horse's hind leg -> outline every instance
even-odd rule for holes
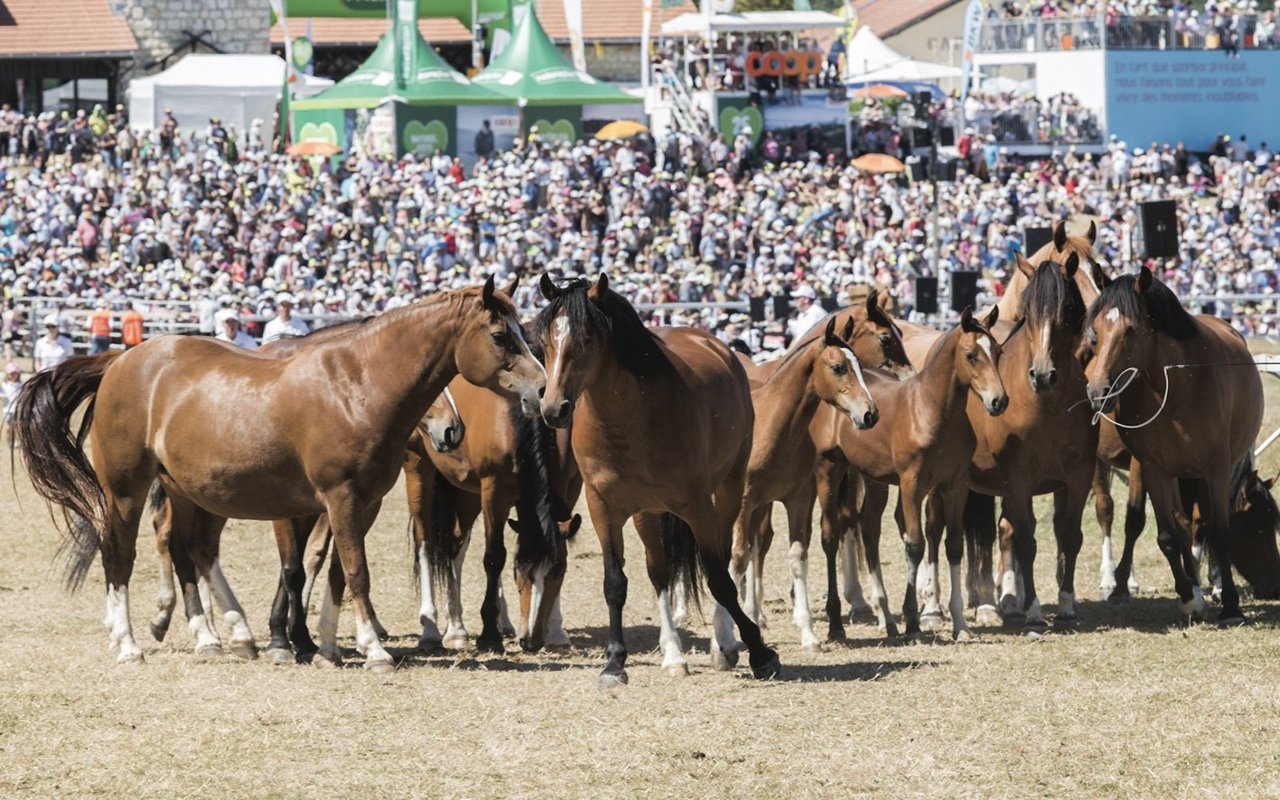
[[[1180,603],[1182,618],[1203,619],[1206,609],[1203,593],[1194,575],[1187,572],[1185,554],[1191,549],[1187,532],[1177,521],[1178,484],[1176,479],[1148,474],[1145,481],[1156,518],[1159,546],[1169,564]],[[1122,576],[1118,572],[1117,581]]]
[[[1109,464],[1099,457],[1095,462],[1092,480],[1092,489],[1094,497],[1096,518],[1102,535],[1101,558],[1099,572],[1099,599],[1105,601],[1111,597],[1116,586],[1115,574],[1116,566],[1113,555],[1112,532],[1114,517],[1114,502],[1110,494],[1113,471]]]
[[[170,543],[172,532],[172,512],[170,503],[166,500],[160,509],[156,511],[153,520],[156,547],[160,565],[160,579],[157,596],[157,614],[151,623],[150,628],[153,638],[158,642],[162,642],[166,636],[176,604],[175,580],[173,563],[170,553]],[[109,628],[113,622],[109,611],[104,623]]]
[[[874,617],[874,611],[867,601],[861,583],[860,564],[865,560],[859,556],[860,538],[858,532],[860,499],[863,492],[863,480],[859,474],[846,466],[844,480],[841,484],[838,525],[839,525],[842,569],[842,595],[849,608],[849,621]]]
[[[980,626],[1000,626],[1001,619],[997,609],[994,556],[997,531],[995,497],[970,491],[968,495],[964,512],[966,545],[968,552],[968,592],[971,604],[975,609],[975,623]]]
[[[1134,548],[1145,527],[1147,493],[1145,488],[1144,469],[1136,459],[1131,459],[1128,479],[1129,483],[1125,525],[1125,541],[1121,559],[1115,567],[1115,588],[1110,598],[1121,602],[1141,589],[1133,566]]]
[[[965,543],[964,524],[965,509],[969,495],[966,489],[947,491],[942,498],[942,511],[945,517],[946,529],[946,553],[949,564],[950,586],[949,612],[952,618],[953,638],[957,641],[964,641],[970,638],[965,619],[965,603],[961,571]]]
[[[220,566],[218,555],[221,533],[226,519],[196,508],[194,515],[193,533],[195,540],[193,551],[199,576],[223,614],[223,620],[231,629],[230,647],[233,653],[242,658],[257,659],[257,646],[243,609],[230,587]],[[211,619],[214,612],[214,603],[202,596],[202,603]]]
[[[926,496],[924,514],[924,528],[926,543],[926,556],[917,576],[918,592],[922,607],[920,618],[921,629],[928,631],[936,630],[942,627],[943,621],[939,597],[940,591],[939,568],[939,550],[946,522],[942,494],[936,490]]]
[[[898,629],[890,608],[881,568],[879,543],[882,529],[882,516],[888,500],[888,485],[864,479],[864,498],[859,514],[859,528],[871,586],[872,599],[879,617],[879,627],[885,631],[887,636],[897,637]]]
[[[662,515],[653,513],[636,514],[632,519],[645,550],[647,572],[656,594],[660,626],[659,645],[663,656],[661,667],[668,674],[678,677],[688,674],[688,665],[682,651],[682,646],[672,610],[669,592],[671,573],[662,536]]]
[[[210,522],[208,515],[186,500],[170,498],[174,528],[170,549],[175,569],[182,587],[189,630],[196,642],[195,652],[198,659],[218,659],[225,655],[213,621],[214,611],[208,585],[208,573],[217,549],[217,539],[222,526],[220,521]]]
[[[448,620],[443,639],[444,646],[450,649],[464,649],[470,647],[470,635],[464,622],[461,588],[463,566],[471,541],[476,519],[479,515],[478,496],[467,493],[457,499],[457,527],[453,535],[453,553],[446,576],[446,609]],[[510,621],[505,617],[506,611],[499,578],[498,585],[498,629],[502,633],[504,623],[510,627]]]

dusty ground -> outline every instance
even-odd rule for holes
[[[572,554],[563,607],[574,651],[526,657],[512,644],[505,656],[415,656],[416,604],[409,577],[402,490],[393,491],[369,541],[376,603],[402,667],[390,677],[365,674],[354,657],[343,671],[236,661],[197,663],[180,621],[163,645],[147,634],[157,565],[146,538],[133,585],[133,621],[148,663],[139,668],[115,667],[101,626],[103,586],[97,569],[79,595],[65,595],[52,561],[59,537],[21,474],[14,497],[7,458],[0,463],[0,797],[590,797],[1107,796],[1280,796],[1279,603],[1246,603],[1253,625],[1240,630],[1177,626],[1171,579],[1150,530],[1138,548],[1143,595],[1124,607],[1097,602],[1098,536],[1090,509],[1078,582],[1083,599],[1080,630],[1031,639],[1014,630],[980,629],[976,643],[886,641],[872,625],[850,627],[850,641],[806,657],[789,622],[787,569],[778,552],[767,563],[768,639],[781,652],[785,680],[757,684],[743,666],[729,675],[708,669],[706,626],[686,635],[693,675],[675,680],[658,669],[653,598],[634,537],[628,539],[630,599],[627,609],[630,686],[606,694],[595,687],[606,635],[600,559],[594,533],[586,527]],[[224,540],[224,565],[261,641],[275,578],[274,546],[266,523],[232,523]],[[1039,573],[1047,611],[1053,611],[1053,544],[1048,509],[1041,507]],[[902,550],[887,530],[883,551],[895,610],[901,607]],[[475,548],[467,566],[467,620],[473,634],[479,631],[480,559]],[[1268,379],[1269,411],[1263,434],[1280,425],[1279,382]],[[824,631],[822,591],[812,594],[817,630]],[[1265,475],[1280,467],[1280,447],[1263,460]],[[341,629],[350,647],[350,609]]]

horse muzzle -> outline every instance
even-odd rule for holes
[[[1001,394],[992,398],[986,399],[984,404],[987,412],[991,417],[998,417],[1006,411],[1009,405],[1009,400],[1007,394]]]
[[[541,414],[547,425],[553,428],[566,428],[571,423],[574,407],[573,401],[566,398],[553,406],[549,406],[544,400],[541,406]]]
[[[463,441],[464,433],[464,428],[461,426],[449,426],[442,431],[439,435],[432,435],[432,445],[437,452],[444,453],[449,453],[458,449]]]
[[[1031,387],[1035,393],[1039,394],[1048,392],[1056,386],[1058,382],[1058,371],[1051,367],[1050,369],[1042,371],[1034,368],[1030,369],[1028,375]]]
[[[1097,389],[1090,387],[1088,391],[1088,398],[1093,411],[1101,413],[1108,413],[1114,410],[1116,402],[1116,397],[1112,392],[1112,385],[1107,385]]]

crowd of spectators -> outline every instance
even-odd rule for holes
[[[1280,164],[1265,144],[1222,138],[1204,163],[1179,146],[1131,147],[1115,140],[1099,158],[1067,147],[1050,157],[1023,161],[995,142],[972,141],[954,182],[942,182],[935,201],[926,182],[860,172],[839,157],[806,150],[803,137],[765,159],[748,132],[704,146],[680,136],[655,148],[647,139],[550,146],[534,138],[468,169],[448,156],[394,161],[355,156],[339,162],[288,157],[254,147],[229,148],[234,135],[213,122],[205,132],[141,137],[133,150],[67,147],[62,152],[12,150],[0,162],[0,281],[5,339],[21,348],[31,300],[89,308],[101,300],[118,313],[132,302],[144,316],[176,305],[193,313],[202,332],[218,333],[230,310],[253,336],[284,307],[317,321],[377,313],[435,291],[479,282],[489,274],[526,276],[515,300],[528,312],[538,303],[535,277],[545,271],[559,278],[608,272],[616,288],[635,303],[749,302],[753,298],[812,298],[828,308],[848,302],[873,284],[892,292],[902,313],[912,313],[913,276],[938,275],[944,287],[952,270],[980,270],[984,292],[1000,293],[1024,226],[1043,226],[1068,216],[1098,219],[1100,254],[1114,272],[1133,267],[1130,241],[1139,201],[1160,198],[1176,199],[1183,227],[1181,257],[1160,267],[1179,293],[1274,292],[1280,251]],[[701,325],[740,336],[747,326],[739,312],[707,308],[652,312],[665,322]],[[1274,333],[1265,316],[1240,314],[1238,322],[1252,333]]]
[[[986,46],[1002,49],[1022,49],[1027,36],[1038,36],[1037,48],[1064,49],[1101,46],[1103,30],[1109,47],[1156,49],[1189,48],[1223,49],[1229,55],[1237,55],[1241,48],[1273,48],[1280,45],[1277,35],[1277,17],[1273,2],[1254,0],[1211,0],[1205,3],[1192,3],[1185,0],[1005,0],[990,7],[989,17],[995,24],[990,26]]]

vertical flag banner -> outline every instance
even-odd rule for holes
[[[395,85],[402,90],[409,82],[416,80],[417,66],[417,0],[392,0],[393,16],[393,38],[395,43],[394,74]]]
[[[563,0],[564,13],[569,35],[571,54],[574,67],[580,71],[586,72],[585,49],[583,26],[583,9],[582,0]]]
[[[967,98],[974,76],[974,57],[979,45],[983,21],[985,14],[985,4],[980,0],[970,0],[964,12],[961,104]]]
[[[293,44],[289,35],[286,14],[282,0],[269,0],[270,5],[273,15],[279,22],[283,35],[285,54],[285,62],[280,109],[280,128],[277,138],[282,149],[288,143],[291,137],[290,86],[294,79],[293,50]]]
[[[856,34],[859,22],[858,12],[852,0],[845,0],[844,5],[835,11],[835,15],[846,22],[845,26],[839,30],[837,35],[842,46],[841,55],[843,62],[839,74],[847,77],[849,66],[847,56],[848,51]]]

